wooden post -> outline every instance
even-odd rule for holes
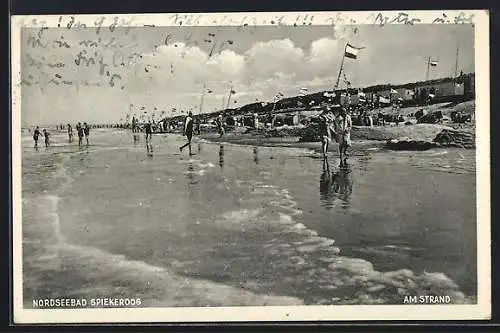
[[[425,81],[428,81],[429,73],[430,61],[431,57],[429,56],[427,64],[426,78]]]
[[[202,109],[203,105],[205,92],[206,88],[206,86],[207,85],[203,84],[201,99],[199,110],[199,114],[203,113],[202,112]]]
[[[226,109],[229,109],[229,106],[230,102],[233,89],[232,85],[230,88],[230,89],[227,102],[227,106]]]

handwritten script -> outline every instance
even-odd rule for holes
[[[29,86],[37,85],[43,87],[48,85],[65,86],[93,86],[124,89],[126,83],[123,78],[140,62],[145,60],[142,53],[137,51],[140,44],[140,38],[134,34],[134,17],[112,16],[101,16],[90,22],[81,20],[76,16],[60,16],[56,27],[48,25],[42,18],[36,18],[25,21],[21,20],[21,27],[25,23],[36,28],[28,28],[22,45],[23,65],[21,84]],[[341,12],[330,14],[326,17],[313,12],[288,15],[281,13],[270,15],[249,14],[239,15],[223,15],[213,19],[210,15],[198,14],[166,14],[165,24],[179,27],[207,25],[213,26],[213,31],[202,37],[194,37],[192,31],[181,29],[173,30],[160,38],[149,52],[154,56],[157,48],[163,45],[175,47],[182,43],[186,46],[204,47],[209,53],[209,57],[222,52],[238,41],[223,37],[219,32],[221,27],[234,26],[237,31],[254,34],[260,25],[275,26],[287,26],[292,28],[307,27],[314,25],[325,25],[333,27],[342,35],[357,34],[359,25],[366,24],[382,27],[386,25],[395,24],[413,25],[423,23],[423,19],[411,12],[372,12],[356,18],[351,17]],[[469,12],[436,13],[430,21],[435,24],[474,24],[474,14]],[[162,68],[156,64],[143,63],[144,74]],[[143,24],[141,29],[155,29],[155,24]],[[169,68],[162,69],[175,75],[174,65],[170,63]]]

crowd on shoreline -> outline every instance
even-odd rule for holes
[[[86,122],[84,122],[82,126],[81,122],[78,122],[75,126],[76,131],[78,136],[78,145],[79,147],[83,146],[83,139],[85,138],[87,147],[89,146],[90,132],[91,125]],[[51,135],[45,127],[41,132],[39,126],[37,126],[33,131],[34,148],[38,150],[38,141],[40,137],[44,138],[45,147],[48,148],[51,144]],[[57,125],[56,128],[58,130],[67,130],[69,144],[73,142],[73,126],[69,123],[66,125]]]

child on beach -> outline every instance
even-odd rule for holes
[[[48,148],[50,143],[49,140],[49,138],[50,134],[45,130],[47,129],[43,129],[43,133],[45,140],[45,147]]]

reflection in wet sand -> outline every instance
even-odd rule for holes
[[[224,147],[225,146],[221,145],[219,147],[219,165],[221,169],[223,168],[224,164]]]
[[[328,160],[324,158],[323,165],[323,170],[320,179],[320,199],[323,205],[328,209],[332,209],[335,205],[336,199],[341,200],[343,209],[349,207],[350,198],[352,194],[353,183],[352,178],[352,169],[348,166],[340,168],[337,171],[331,172]]]
[[[253,150],[253,160],[255,164],[259,164],[258,151],[258,147],[254,147]]]

